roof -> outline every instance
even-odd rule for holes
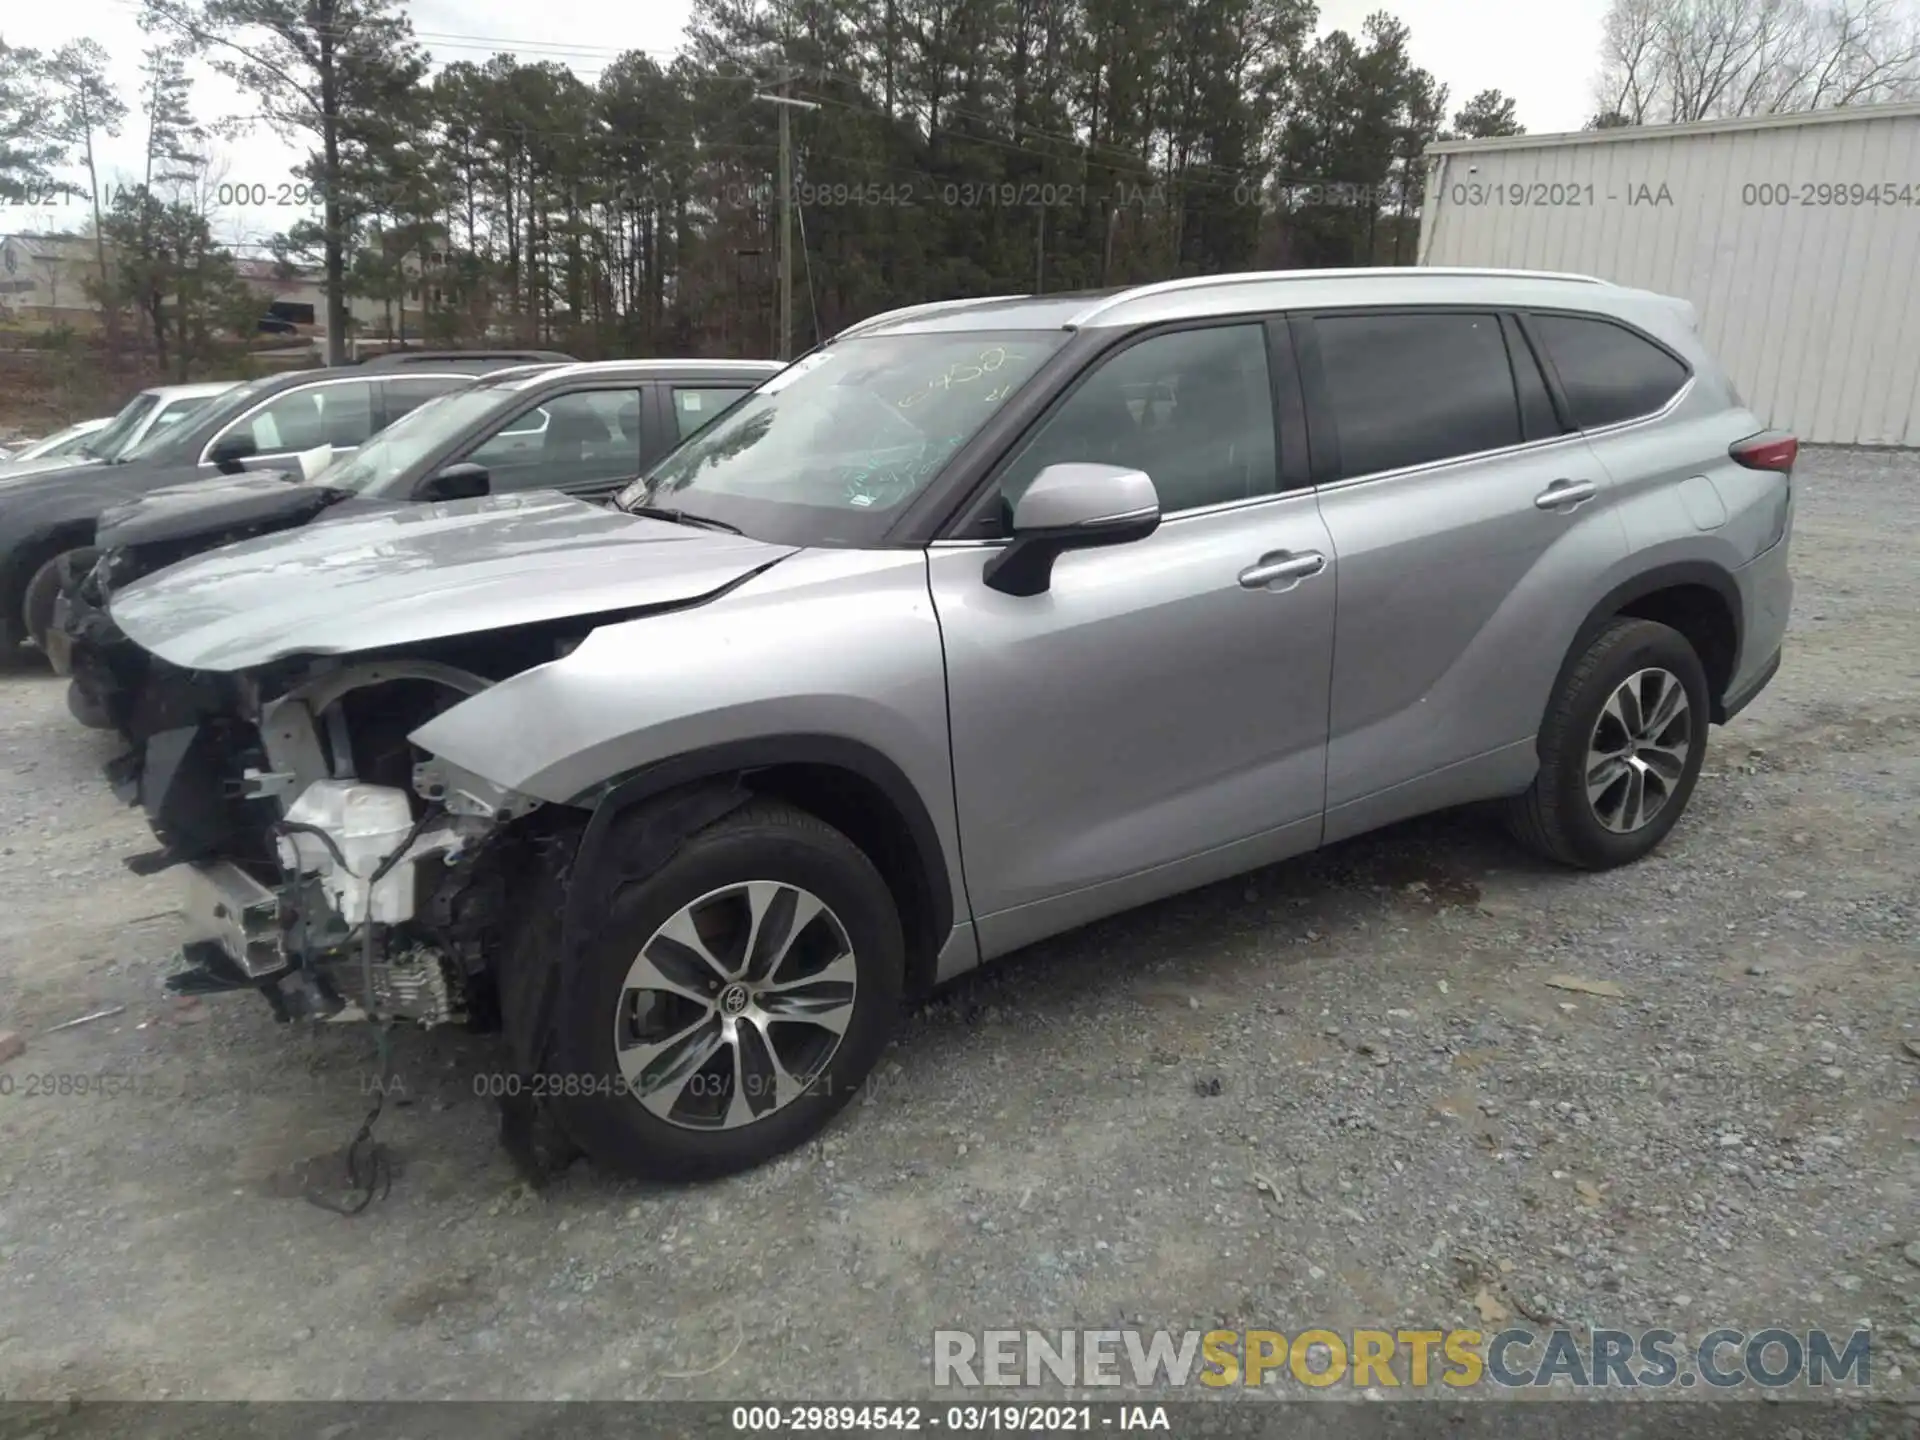
[[[278,261],[256,257],[235,259],[235,271],[239,278],[250,281],[292,285],[297,284],[318,284],[320,279],[319,274],[294,266],[289,274],[284,270]]]
[[[1368,268],[1252,272],[1183,278],[1112,291],[1033,297],[1005,297],[939,302],[883,313],[842,331],[835,339],[946,331],[1079,329],[1129,326],[1168,320],[1282,309],[1381,303],[1554,303],[1576,293],[1587,301],[1603,290],[1612,297],[1626,293],[1594,276],[1524,270],[1438,267],[1372,267]]]
[[[1571,145],[1629,143],[1634,141],[1679,139],[1756,130],[1908,119],[1920,121],[1920,102],[1897,102],[1884,104],[1851,106],[1759,116],[1669,124],[1632,126],[1562,133],[1534,134],[1455,140],[1428,144],[1424,153],[1432,156],[1514,149],[1553,148]]]
[[[64,233],[38,234],[23,232],[0,236],[0,244],[9,244],[22,250],[32,259],[91,258],[94,253],[92,240],[82,235]]]
[[[639,376],[691,372],[702,374],[738,374],[744,377],[770,377],[785,368],[785,362],[760,360],[651,358],[647,359],[582,362],[554,367],[551,373],[556,376],[634,375]]]
[[[158,397],[164,401],[218,395],[231,389],[240,382],[234,381],[221,381],[149,387],[140,393]]]

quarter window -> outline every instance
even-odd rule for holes
[[[1538,314],[1530,318],[1565,393],[1574,423],[1586,430],[1640,417],[1659,411],[1686,384],[1689,374],[1686,366],[1665,351],[1625,327],[1605,320],[1562,315]]]
[[[1437,313],[1379,313],[1323,317],[1314,322],[1325,385],[1337,432],[1343,475],[1360,476],[1437,462],[1520,444],[1522,431],[1514,377],[1497,317],[1490,314]]]
[[[1273,411],[1264,326],[1243,323],[1177,332],[1140,341],[1100,364],[1043,423],[1017,454],[999,482],[1003,531],[1016,501],[1042,469],[1057,463],[1096,462],[1143,470],[1153,482],[1164,515],[1274,493],[1279,489]]]

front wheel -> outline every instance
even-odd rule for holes
[[[1606,625],[1568,671],[1550,705],[1538,739],[1540,768],[1529,790],[1509,803],[1508,824],[1520,841],[1549,858],[1585,869],[1607,869],[1640,859],[1656,847],[1683,814],[1703,763],[1710,715],[1707,679],[1696,652],[1680,632],[1653,621],[1619,617]]]
[[[56,601],[70,574],[84,575],[94,562],[97,553],[89,548],[79,548],[55,555],[42,564],[29,579],[22,598],[22,616],[26,635],[45,656],[48,652],[47,636],[52,624]]]
[[[656,1179],[705,1179],[754,1167],[812,1138],[847,1103],[875,1064],[897,1020],[904,967],[902,928],[891,894],[866,854],[818,818],[783,804],[758,800],[695,835],[660,869],[643,877],[613,881],[599,931],[588,940],[563,988],[556,1025],[557,1076],[548,1086],[563,1128],[593,1159],[625,1174]]]

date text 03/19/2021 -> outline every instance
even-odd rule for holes
[[[730,1427],[736,1432],[775,1434],[873,1431],[1002,1434],[1082,1434],[1106,1431],[1172,1431],[1165,1406],[1146,1404],[1063,1405],[1053,1404],[960,1404],[944,1406],[879,1403],[871,1404],[767,1404],[731,1406]]]

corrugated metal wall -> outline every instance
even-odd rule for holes
[[[1920,447],[1920,106],[1887,106],[1774,121],[1616,131],[1576,137],[1520,137],[1520,142],[1463,142],[1433,147],[1421,241],[1421,263],[1577,271],[1688,298],[1700,313],[1702,334],[1757,415],[1812,442]]]

